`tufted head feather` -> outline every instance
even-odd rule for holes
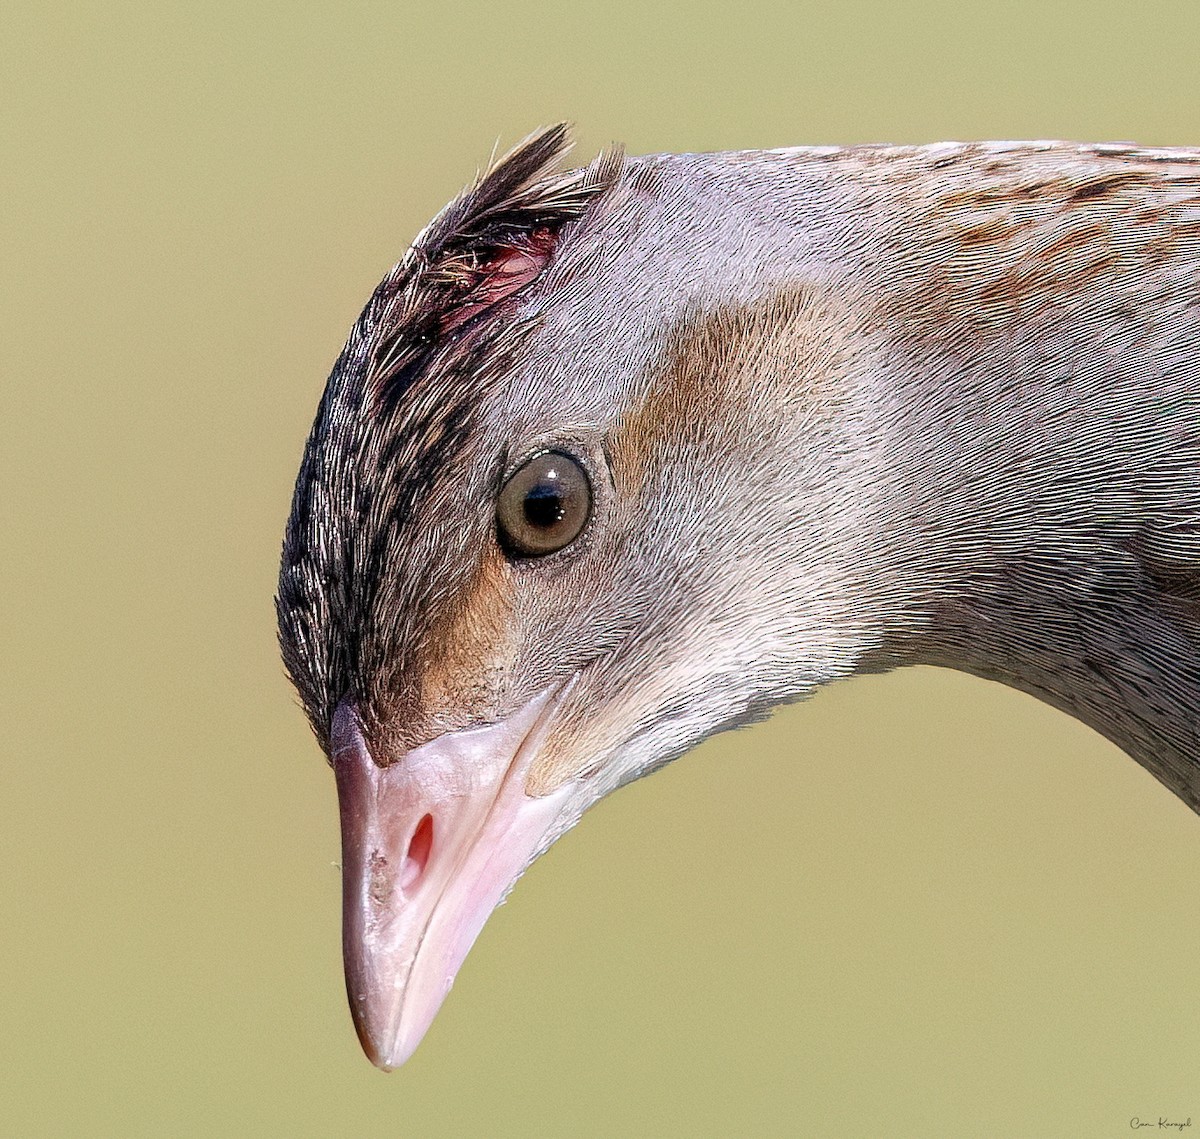
[[[530,326],[505,320],[517,295],[545,269],[561,234],[614,179],[620,155],[606,156],[585,171],[558,172],[557,164],[570,146],[563,124],[530,135],[439,214],[377,288],[354,327],[332,373],[307,444],[285,536],[277,608],[282,656],[318,738],[326,747],[334,706],[350,692],[368,719],[376,717],[380,695],[427,638],[429,630],[403,627],[432,609],[421,593],[439,585],[389,574],[414,513],[447,456],[464,443],[479,393],[513,356]]]

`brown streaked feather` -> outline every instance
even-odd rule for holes
[[[554,172],[570,143],[563,124],[530,135],[439,214],[377,288],[355,326],[331,376],[306,448],[285,536],[277,609],[283,661],[323,746],[336,702],[350,691],[359,699],[364,717],[373,721],[379,698],[430,635],[410,626],[427,607],[420,598],[448,582],[397,581],[389,569],[437,472],[466,439],[479,392],[510,362],[529,327],[494,319],[537,274],[525,274],[515,289],[495,289],[484,268],[507,249],[526,247],[535,233],[548,263],[560,230],[581,216],[615,178],[621,159],[615,151],[583,171]],[[447,316],[471,306],[467,320],[447,326]]]

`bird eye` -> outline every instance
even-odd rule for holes
[[[497,528],[502,545],[514,556],[537,557],[554,553],[570,544],[582,531],[590,514],[592,498],[590,483],[582,466],[568,455],[555,451],[546,451],[531,458],[514,473],[500,491],[497,506]]]

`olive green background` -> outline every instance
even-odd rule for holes
[[[615,138],[635,152],[885,140],[1053,137],[1200,144],[1200,4],[1176,3],[513,3],[5,5],[0,16],[0,270],[3,274],[3,763],[0,767],[0,1135],[524,1136],[528,1135],[1119,1136],[1138,1118],[1200,1119],[1200,822],[1132,762],[1077,724],[1019,695],[957,675],[922,670],[842,684],[754,729],[723,737],[602,805],[532,871],[490,923],[425,1043],[403,1071],[384,1077],[361,1057],[345,1006],[339,962],[337,840],[332,782],[276,663],[271,597],[292,480],[324,377],[363,301],[419,228],[490,156],[540,123],[575,121],[581,162]]]

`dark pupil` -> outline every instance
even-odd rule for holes
[[[544,529],[550,528],[561,521],[565,513],[565,505],[557,487],[552,484],[543,483],[532,488],[523,500],[523,511],[526,522],[535,528]]]

